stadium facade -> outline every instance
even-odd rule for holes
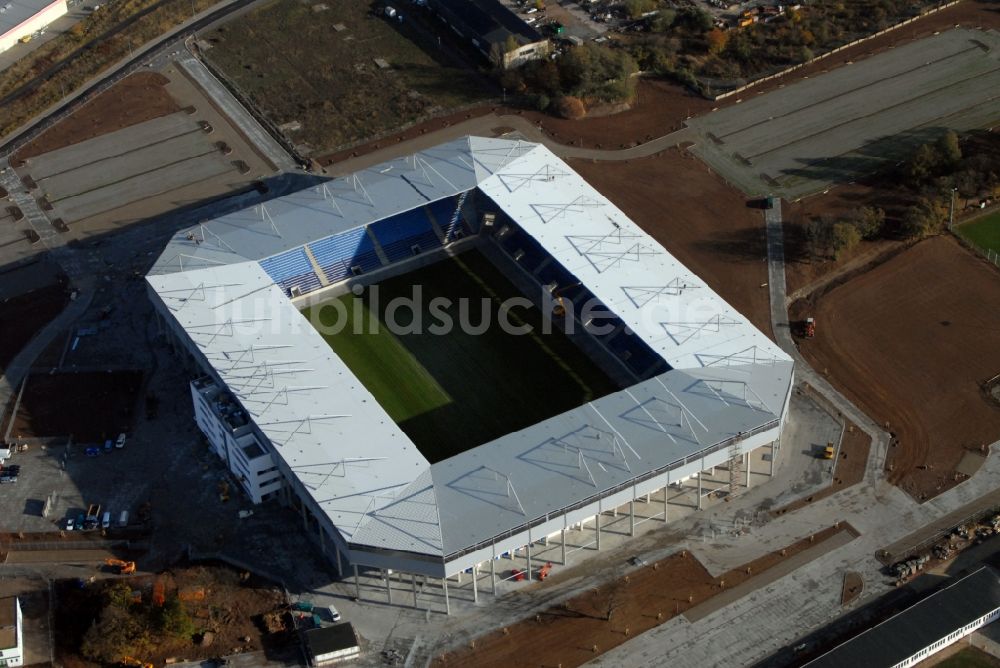
[[[38,32],[69,11],[65,0],[0,0],[0,53],[13,47],[18,41],[28,41]]]
[[[639,499],[662,497],[667,520],[666,488],[716,467],[738,467],[755,448],[773,447],[781,436],[793,380],[793,362],[783,351],[543,145],[514,140],[467,137],[193,226],[175,235],[146,278],[163,329],[198,378],[190,384],[198,426],[254,502],[276,498],[300,511],[305,527],[342,574],[373,568],[439,578],[489,571],[495,582],[496,559],[519,550],[531,560],[531,545],[554,538],[573,526],[595,526],[599,548],[601,514]],[[629,387],[442,461],[429,463],[298,309],[305,305],[454,253],[473,245],[505,261],[522,285],[533,284],[539,295],[562,294],[583,335],[618,366]],[[597,304],[603,328],[575,311],[583,303]]]

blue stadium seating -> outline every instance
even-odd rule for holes
[[[309,245],[310,250],[331,283],[336,283],[350,277],[352,267],[359,266],[366,272],[379,268],[381,264],[373,243],[367,234],[365,228],[362,227],[314,242]]]
[[[466,233],[468,232],[461,215],[460,208],[466,197],[467,193],[462,193],[461,195],[447,198],[433,202],[427,206],[434,219],[444,232],[447,241],[454,241],[456,230],[461,230]]]
[[[262,260],[259,263],[262,268],[275,282],[283,288],[286,294],[290,295],[292,287],[298,287],[303,294],[313,291],[321,287],[321,282],[312,267],[305,252],[302,248],[297,248],[276,256]]]
[[[390,263],[408,258],[413,255],[412,246],[419,245],[423,252],[442,244],[434,230],[426,213],[421,207],[372,224],[369,227],[375,235],[385,254]]]

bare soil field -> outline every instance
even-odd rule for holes
[[[688,152],[672,149],[651,157],[619,162],[569,161],[570,165],[684,264],[701,277],[730,304],[766,334],[771,335],[768,290],[760,285],[768,281],[767,273],[764,220],[760,210],[749,208],[743,195],[720,180]]]
[[[17,151],[11,163],[16,165],[28,158],[52,151],[126,127],[176,112],[181,108],[165,89],[170,80],[158,72],[139,72],[128,77],[95,98],[64,120],[55,125]]]
[[[13,358],[35,334],[60,313],[69,301],[69,296],[64,281],[55,284],[45,285],[26,293],[0,301],[0,338],[0,374]]]
[[[646,566],[614,582],[602,585],[543,612],[533,619],[527,619],[476,640],[473,646],[455,650],[437,657],[431,665],[437,667],[474,665],[480,668],[520,666],[579,666],[626,641],[630,636],[642,633],[726,591],[766,574],[767,570],[777,566],[843,531],[854,531],[844,524],[839,527],[830,527],[778,551],[766,555],[713,578],[702,564],[687,551],[678,552],[654,564]]]
[[[338,146],[390,131],[424,116],[484,100],[498,91],[475,70],[452,61],[437,36],[422,28],[416,14],[422,11],[415,5],[407,7],[407,21],[391,21],[376,13],[369,3],[330,3],[277,0],[237,18],[206,35],[207,55],[304,154],[334,150]]]
[[[791,305],[790,318],[795,320],[811,314],[817,319],[817,337],[800,343],[801,352],[815,369],[826,376],[875,420],[896,435],[887,459],[890,480],[920,501],[941,493],[966,477],[956,470],[965,452],[976,451],[1000,438],[1000,407],[985,397],[980,385],[1000,371],[1000,351],[992,334],[1000,329],[1000,277],[995,268],[965,249],[952,237],[940,236],[918,243],[874,268],[828,290],[822,290]]]
[[[9,420],[13,419],[11,439],[39,437],[73,436],[76,443],[99,443],[131,428],[138,391],[143,375],[141,371],[93,371],[76,373],[34,374],[28,376],[17,413],[4,421],[3,428],[5,433]]]
[[[198,646],[189,638],[165,638],[161,633],[151,632],[141,659],[161,666],[168,657],[184,660],[206,659],[236,652],[251,652],[282,645],[288,641],[287,634],[267,633],[260,624],[261,615],[282,609],[286,604],[283,592],[272,584],[253,577],[243,581],[238,572],[228,567],[195,565],[175,568],[159,576],[134,576],[126,580],[133,590],[141,591],[142,602],[132,606],[137,616],[150,605],[151,592],[157,577],[162,578],[167,599],[183,593],[182,606],[194,625],[198,637],[207,630],[215,634],[209,646]],[[82,658],[79,653],[81,641],[102,607],[101,592],[118,580],[100,580],[81,589],[72,581],[63,581],[56,584],[55,653],[61,663],[69,668],[99,665]],[[204,596],[198,601],[197,591],[204,591]]]

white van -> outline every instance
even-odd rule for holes
[[[101,525],[102,529],[109,529],[111,522],[111,515],[110,511],[106,511],[103,515]]]

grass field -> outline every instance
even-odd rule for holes
[[[563,333],[542,334],[540,313],[534,308],[515,307],[509,321],[531,325],[535,331],[526,335],[507,334],[497,325],[499,301],[518,295],[516,288],[480,253],[472,251],[378,284],[377,300],[370,288],[361,298],[348,295],[339,299],[346,307],[348,326],[340,333],[324,337],[429,460],[438,461],[580,405],[618,389]],[[443,296],[454,302],[446,311],[457,325],[447,334],[419,333],[392,334],[385,328],[387,307],[394,297],[411,297],[416,285],[423,291],[417,322],[405,308],[396,311],[395,322],[406,327],[422,321],[424,331],[437,321],[430,307],[432,299]],[[304,315],[329,327],[337,323],[338,311],[323,304],[304,311]],[[462,319],[474,326],[486,322],[491,325],[478,335],[457,326]],[[461,319],[458,303],[461,298],[469,299],[468,316]],[[377,333],[365,325],[373,314],[380,322]],[[354,308],[355,299],[363,300],[360,310]]]
[[[971,243],[982,249],[1000,252],[1000,210],[961,225],[955,228],[958,234]]]
[[[484,78],[474,70],[447,61],[435,38],[410,19],[400,24],[375,15],[369,3],[343,0],[276,0],[211,32],[206,38],[213,46],[206,55],[228,75],[277,126],[297,122],[302,128],[283,130],[293,143],[306,146],[317,154],[397,128],[428,114],[481,100],[493,94]],[[390,67],[381,69],[374,59],[383,59]],[[407,10],[419,11],[407,3]]]

